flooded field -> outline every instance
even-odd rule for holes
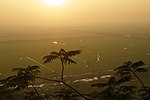
[[[41,71],[42,71],[41,75],[48,76],[52,74],[60,75],[59,74],[61,70],[60,63],[60,62],[56,60],[52,63],[47,64],[43,65],[42,57],[48,54],[52,51],[58,51],[62,48],[69,51],[70,50],[75,50],[79,49],[83,51],[82,52],[81,54],[77,56],[72,58],[73,59],[77,62],[77,64],[67,65],[65,70],[65,74],[68,75],[79,75],[93,71],[100,71],[111,70],[120,65],[125,61],[126,61],[130,60],[134,62],[134,61],[143,60],[145,63],[150,64],[150,34],[148,33],[126,33],[122,34],[118,33],[113,33],[91,32],[81,32],[81,34],[78,32],[68,32],[65,37],[59,33],[55,33],[50,36],[51,35],[43,35],[40,37],[44,36],[48,38],[39,38],[35,35],[29,36],[27,37],[31,37],[27,39],[26,40],[27,36],[23,36],[17,39],[13,38],[13,36],[8,39],[10,40],[2,40],[0,43],[0,58],[1,56],[0,63],[1,63],[0,70],[0,77],[4,77],[9,75],[12,74],[11,69],[17,67],[25,67],[29,65],[37,65],[41,67]],[[32,38],[35,36],[37,38]]]

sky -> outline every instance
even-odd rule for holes
[[[37,26],[49,25],[53,26],[54,25],[74,25],[78,26],[83,25],[81,26],[88,25],[142,25],[150,25],[150,0],[66,0],[66,2],[62,5],[58,6],[54,6],[48,5],[42,1],[45,1],[43,0],[0,0],[0,26],[5,26],[5,25],[9,26],[20,25],[25,25],[34,26],[39,25]]]

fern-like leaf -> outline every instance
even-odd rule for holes
[[[143,61],[139,61],[134,63],[130,66],[135,69],[136,68],[138,68],[144,65],[145,65]]]
[[[17,71],[17,72],[26,70],[26,68],[15,68],[11,70],[13,71]]]
[[[125,65],[121,65],[123,66],[120,66],[114,69],[114,71],[125,69],[129,69],[129,66]]]
[[[45,63],[51,62],[55,59],[59,58],[59,56],[53,55],[46,55],[48,56],[44,56],[43,59],[44,60],[46,60],[42,63],[46,64]]]
[[[62,58],[63,63],[66,64],[72,64],[72,63],[76,64],[76,62],[68,58]]]
[[[83,51],[79,50],[74,50],[76,51],[69,51],[68,50],[67,55],[71,57],[71,56],[75,56],[81,53]]]
[[[143,68],[139,68],[137,69],[133,72],[145,73],[147,72],[147,69]]]
[[[132,78],[132,76],[130,75],[126,75],[128,76],[125,76],[118,80],[117,81],[115,84],[115,85],[119,85],[126,82],[130,81]]]

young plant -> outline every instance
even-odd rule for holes
[[[72,63],[76,64],[76,62],[74,60],[70,59],[70,57],[75,56],[81,53],[81,50],[69,51],[65,51],[64,49],[60,49],[59,52],[51,52],[50,54],[43,57],[44,63],[44,64],[47,63],[51,62],[56,59],[59,59],[61,63],[62,70],[61,71],[61,79],[62,83],[64,80],[63,75],[64,77],[64,65],[67,64],[72,64]]]
[[[51,52],[50,54],[43,57],[44,63],[43,61],[44,64],[47,63],[51,62],[56,59],[59,59],[61,63],[61,69],[62,67],[61,74],[61,81],[55,80],[50,80],[48,81],[60,82],[64,84],[65,85],[70,88],[77,93],[82,97],[87,100],[89,99],[87,98],[78,91],[64,81],[64,69],[66,64],[70,64],[69,65],[73,63],[76,64],[76,62],[69,57],[75,56],[81,53],[81,50],[69,51],[65,51],[64,49],[60,49],[59,52]],[[47,78],[46,80],[48,80]]]

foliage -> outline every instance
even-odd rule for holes
[[[147,69],[144,68],[144,64],[145,65],[143,61],[140,61],[133,63],[130,61],[126,62],[123,65],[116,68],[113,70],[115,71],[117,76],[116,77],[112,77],[105,83],[100,83],[92,84],[93,87],[104,88],[104,90],[99,93],[104,100],[131,100],[136,99],[136,100],[140,99],[144,98],[142,99],[146,100],[146,98],[149,98],[150,93],[149,88],[147,88],[139,77],[138,77],[137,73],[143,73],[147,72]],[[140,89],[133,85],[130,85],[128,82],[132,80],[133,75],[137,78],[142,85],[142,87]],[[138,92],[142,94],[139,94],[138,95],[137,91],[140,91]],[[126,84],[127,83],[129,84]]]
[[[38,74],[40,73],[39,66],[29,66],[26,68],[15,68],[11,71],[16,71],[17,73],[16,75],[10,76],[7,78],[0,81],[1,85],[0,87],[0,91],[2,96],[0,96],[1,97],[3,98],[5,95],[5,97],[9,97],[10,99],[10,95],[12,99],[12,94],[16,91],[21,90],[28,87],[30,85],[32,85],[32,83],[35,79]],[[37,92],[35,88],[33,87],[36,92]]]
[[[146,91],[145,92],[145,88],[142,88],[138,90],[140,96],[145,100],[150,100],[150,87],[146,87]]]
[[[59,59],[61,62],[62,71],[61,72],[61,81],[64,82],[64,77],[63,79],[64,73],[64,64],[72,64],[72,63],[76,64],[76,62],[74,60],[70,59],[70,57],[75,56],[81,53],[81,50],[69,51],[65,51],[64,49],[60,49],[59,52],[51,52],[50,54],[43,57],[44,63],[43,61],[44,64],[47,63],[51,62],[56,59]]]
[[[55,95],[56,93],[55,98],[57,98],[61,100],[79,100],[77,99],[79,95],[77,93],[70,89],[61,89],[60,91],[56,91],[55,93]]]
[[[105,100],[133,100],[130,98],[133,98],[133,96],[136,91],[135,89],[137,88],[134,86],[126,86],[121,84],[125,82],[124,81],[122,82],[117,82],[123,79],[121,79],[117,80],[115,77],[111,77],[106,83],[100,83],[92,84],[92,87],[105,88],[103,91],[99,92],[99,96]]]
[[[51,62],[56,59],[59,59],[61,62],[61,68],[62,66],[61,75],[61,83],[65,85],[70,88],[81,96],[85,99],[88,100],[88,98],[87,98],[78,91],[64,81],[64,64],[67,65],[65,64],[69,64],[69,65],[73,63],[76,64],[76,62],[74,60],[70,59],[70,57],[75,56],[81,53],[81,50],[69,51],[65,51],[64,49],[60,49],[59,52],[51,52],[50,54],[43,57],[44,63],[43,61],[44,64],[50,62]]]
[[[37,93],[32,91],[30,92],[24,92],[25,96],[24,97],[25,100],[52,100],[53,95],[47,95],[49,94],[45,95],[39,95],[41,96],[37,95]]]
[[[44,62],[42,63],[47,63],[51,62],[56,59],[59,59],[61,63],[61,69],[62,67],[61,74],[61,80],[52,80],[48,78],[46,78],[38,77],[39,73],[40,73],[39,66],[29,66],[26,68],[14,68],[12,71],[16,72],[16,75],[10,76],[6,79],[0,80],[0,100],[14,100],[14,95],[16,95],[17,91],[20,91],[26,88],[27,89],[29,85],[33,88],[34,91],[28,91],[24,92],[24,99],[27,100],[53,100],[57,99],[64,100],[79,100],[80,96],[84,99],[87,100],[149,100],[150,98],[150,87],[146,86],[145,85],[138,75],[142,73],[146,73],[148,69],[145,69],[145,65],[143,61],[134,62],[134,63],[130,61],[124,63],[120,66],[114,69],[115,75],[109,78],[107,82],[103,83],[99,82],[91,85],[93,87],[95,87],[99,89],[99,91],[95,91],[88,94],[82,94],[77,90],[68,84],[64,81],[64,65],[69,64],[76,63],[75,61],[70,58],[73,56],[75,56],[81,53],[81,50],[69,51],[65,51],[64,49],[60,49],[59,52],[51,52],[50,54],[43,57]],[[40,94],[37,90],[32,83],[37,78],[44,79],[49,81],[61,83],[69,88],[70,89],[62,89],[58,91],[56,91],[54,95],[48,94]],[[132,78],[137,78],[137,80],[141,83],[141,87],[134,85],[130,84],[130,81],[134,79]]]
[[[61,61],[61,63],[66,64],[76,63],[75,64],[77,63],[71,59],[70,58],[70,57],[75,56],[81,53],[81,50],[69,51],[65,51],[64,49],[60,49],[59,52],[51,52],[50,54],[43,57],[44,63],[52,62],[52,61],[56,59],[60,59]]]
[[[126,62],[121,66],[120,66],[113,70],[116,71],[116,74],[122,77],[129,77],[131,78],[127,81],[130,81],[131,80],[133,75],[137,78],[145,90],[146,91],[147,90],[146,87],[142,81],[137,74],[138,73],[146,73],[147,71],[148,70],[144,68],[144,64],[145,66],[144,62],[140,60],[140,61],[133,63],[130,61]]]

